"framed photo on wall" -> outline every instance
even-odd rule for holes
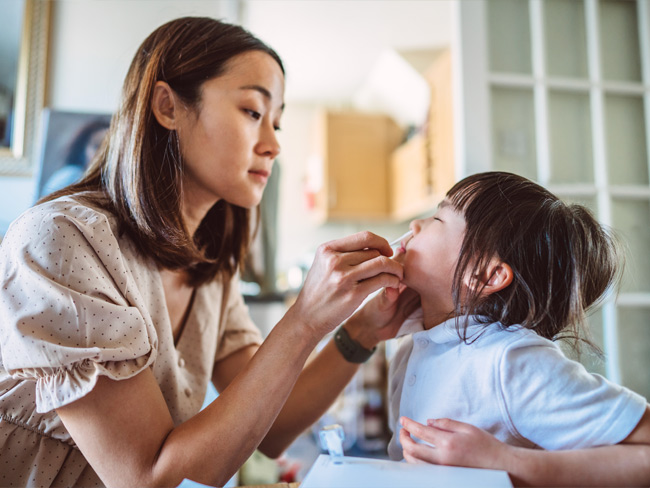
[[[36,200],[67,185],[79,180],[100,144],[110,124],[111,114],[101,113],[83,113],[44,109],[42,117],[42,133],[43,137],[36,179],[37,188],[35,192]]]

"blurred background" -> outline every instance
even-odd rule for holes
[[[183,15],[205,15],[240,23],[277,50],[286,67],[286,109],[279,136],[282,150],[261,209],[263,225],[251,257],[245,289],[252,316],[267,333],[298,291],[318,244],[367,228],[392,240],[406,230],[410,219],[431,212],[451,184],[467,174],[492,169],[509,170],[536,180],[567,200],[584,203],[623,239],[628,253],[622,290],[589,318],[594,336],[606,353],[604,362],[589,353],[580,359],[589,368],[650,398],[650,0],[4,0],[0,2],[0,205],[0,233],[43,192],[55,171],[66,165],[64,139],[73,139],[89,123],[104,120],[116,107],[124,75],[137,46],[158,24]],[[383,419],[383,388],[391,344],[383,360],[369,364],[336,407],[334,420],[351,425],[350,449],[381,453],[386,435]]]

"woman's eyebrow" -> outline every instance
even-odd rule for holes
[[[271,92],[263,86],[253,84],[255,85],[247,85],[240,87],[240,90],[252,90],[256,91],[260,93],[265,97],[270,100],[273,98]],[[282,111],[283,110],[285,106],[284,102],[281,107]]]

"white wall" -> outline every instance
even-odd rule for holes
[[[399,49],[432,48],[450,44],[452,36],[452,0],[310,0],[303,1],[289,0],[249,0],[243,12],[243,21],[250,30],[277,50],[282,57],[287,71],[287,101],[339,103],[349,102],[354,92],[362,83],[383,50],[388,48]]]
[[[0,237],[4,234],[12,221],[33,203],[34,186],[32,178],[16,177],[0,177]]]
[[[138,46],[155,28],[169,20],[185,15],[201,15],[223,18],[230,14],[230,1],[178,0],[106,0],[98,1],[76,0],[59,0],[53,3],[50,74],[49,106],[62,110],[112,112],[116,109],[123,80]]]
[[[239,16],[245,26],[279,52],[287,70],[287,101],[347,104],[380,54],[386,48],[405,49],[437,47],[451,43],[452,34],[452,0],[268,0],[251,0],[240,2],[236,0],[57,0],[53,5],[53,17],[49,100],[51,106],[59,109],[111,111],[116,105],[123,78],[137,47],[151,31],[164,22],[183,15],[204,15],[236,21]]]

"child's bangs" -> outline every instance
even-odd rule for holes
[[[452,187],[447,193],[446,198],[453,208],[458,212],[465,216],[468,208],[479,196],[482,192],[481,180],[471,180],[470,178],[466,178]]]

